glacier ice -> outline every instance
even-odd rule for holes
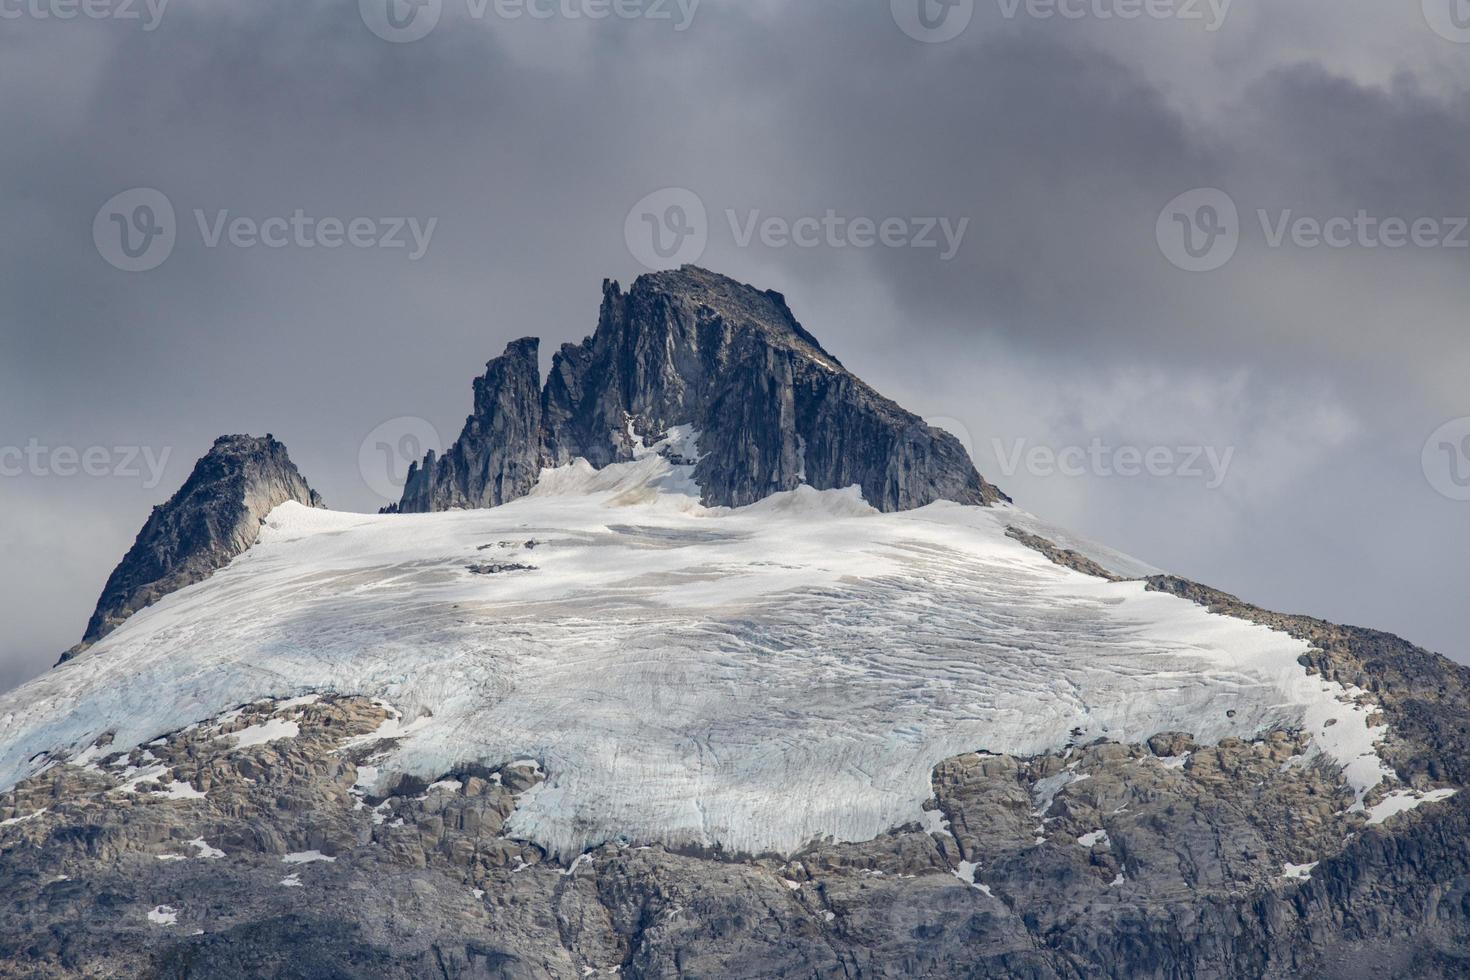
[[[1036,754],[1100,736],[1136,742],[1162,730],[1186,730],[1205,743],[1281,725],[1309,730],[1361,794],[1384,776],[1366,709],[1297,663],[1304,642],[1128,582],[1108,582],[1060,567],[1005,535],[1007,524],[1041,525],[1021,510],[938,503],[913,511],[880,515],[851,491],[792,490],[740,509],[701,507],[688,467],[650,453],[598,471],[580,462],[544,473],[533,495],[491,510],[384,516],[326,512],[287,502],[271,512],[256,545],[210,578],[142,610],[84,655],[0,697],[0,788],[88,748],[107,731],[121,751],[254,700],[333,692],[377,697],[403,714],[384,730],[378,780],[403,771],[433,781],[462,764],[536,760],[549,778],[522,796],[509,830],[566,857],[607,839],[707,846],[742,852],[790,852],[818,836],[860,841],[919,818],[935,763],[966,751]],[[522,557],[535,570],[476,576],[466,566],[487,559]]]

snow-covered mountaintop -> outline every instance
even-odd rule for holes
[[[740,509],[702,508],[688,467],[649,452],[595,472],[583,462],[544,472],[533,495],[491,510],[388,516],[330,513],[287,502],[273,510],[255,546],[213,576],[138,613],[81,657],[0,698],[0,788],[48,765],[44,753],[77,754],[108,730],[121,750],[254,699],[330,691],[377,696],[404,711],[407,733],[378,768],[434,778],[461,762],[538,759],[550,777],[514,812],[512,830],[563,855],[608,839],[718,845],[741,851],[792,850],[818,835],[858,841],[918,818],[936,762],[973,749],[1030,755],[1101,736],[1136,742],[1162,730],[1187,730],[1204,742],[1280,725],[1306,728],[1361,792],[1383,776],[1366,712],[1296,662],[1304,643],[1129,582],[1111,583],[1062,568],[1005,535],[1007,524],[1039,525],[1020,510],[941,504],[880,515],[855,492],[797,489]],[[1109,568],[1126,559],[1095,554]]]

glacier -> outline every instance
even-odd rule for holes
[[[535,760],[548,778],[522,797],[508,830],[566,859],[605,841],[693,846],[742,853],[790,853],[816,838],[856,842],[922,819],[935,764],[971,750],[1032,756],[1101,737],[1135,743],[1161,731],[1188,731],[1204,743],[1281,727],[1305,729],[1361,797],[1390,773],[1374,750],[1385,733],[1351,691],[1308,674],[1299,661],[1305,642],[1127,581],[1110,582],[1061,567],[1006,535],[1008,525],[1061,534],[1020,509],[937,503],[907,512],[879,514],[857,492],[799,488],[738,509],[703,507],[690,468],[653,449],[597,471],[582,461],[544,471],[532,495],[493,509],[414,515],[337,514],[288,502],[271,511],[255,545],[211,577],[140,611],[83,655],[0,697],[0,788],[67,760],[86,759],[100,735],[114,733],[113,750],[128,749],[255,700],[332,693],[371,696],[397,708],[404,721],[361,777],[384,783],[400,772],[432,781],[464,765]],[[1147,573],[1148,566],[1068,536],[1064,543],[1115,570]]]

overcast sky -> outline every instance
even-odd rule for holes
[[[104,580],[154,505],[168,498],[217,434],[273,432],[333,508],[375,510],[388,472],[362,443],[452,440],[471,404],[470,379],[513,337],[541,335],[544,355],[593,329],[604,276],[628,282],[651,263],[686,259],[784,294],[806,327],[874,387],[966,438],[983,473],[1028,509],[1151,562],[1275,609],[1386,629],[1461,660],[1470,660],[1463,624],[1470,518],[1470,401],[1470,230],[1470,32],[1451,17],[1454,1],[1262,0],[959,0],[824,2],[625,0],[391,0],[275,0],[91,0],[98,18],[58,19],[60,0],[0,0],[0,448],[0,618],[0,690],[46,669],[81,633]],[[89,476],[67,455],[94,447]],[[1328,226],[1333,245],[1321,242],[1303,216]]]

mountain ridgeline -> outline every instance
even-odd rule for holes
[[[474,407],[458,439],[441,457],[432,452],[409,469],[401,501],[386,510],[413,513],[494,507],[529,494],[544,467],[563,466],[581,457],[597,468],[633,459],[636,446],[654,443],[673,426],[690,425],[700,434],[694,477],[706,505],[739,507],[803,484],[822,490],[859,486],[867,503],[882,511],[908,510],[941,500],[984,506],[1010,499],[980,476],[959,440],[883,397],[849,371],[797,322],[783,297],[692,266],[639,277],[625,294],[616,282],[605,282],[598,326],[582,344],[563,344],[543,386],[535,337],[515,340],[474,383]],[[81,642],[61,656],[62,663],[80,654],[133,614],[171,593],[207,578],[253,544],[266,514],[288,500],[321,507],[320,500],[273,436],[230,435],[219,438],[177,493],[154,511],[109,579]]]
[[[539,380],[537,339],[517,340],[476,380],[474,410],[458,440],[441,457],[432,453],[411,468],[397,511],[408,513],[495,506],[529,493],[542,467],[564,465],[581,456],[597,468],[633,459],[637,442],[653,443],[674,425],[690,425],[701,434],[694,476],[707,506],[742,506],[805,483],[819,490],[859,486],[867,502],[881,511],[908,510],[941,500],[986,506],[1008,498],[979,475],[959,440],[883,397],[849,371],[798,323],[782,297],[688,265],[680,270],[640,276],[625,294],[616,282],[606,282],[595,334],[579,345],[565,344],[556,355],[544,387]]]

